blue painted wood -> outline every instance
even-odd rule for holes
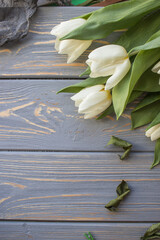
[[[98,8],[71,8],[40,8],[32,19],[30,31],[27,37],[14,44],[11,43],[0,49],[0,151],[0,208],[0,240],[20,240],[24,239],[45,240],[53,239],[58,240],[84,239],[83,233],[91,231],[97,240],[135,240],[140,238],[151,224],[142,222],[152,222],[159,221],[160,210],[159,203],[160,196],[159,191],[159,166],[152,170],[149,170],[153,157],[154,144],[144,136],[145,127],[134,131],[130,131],[130,112],[136,102],[128,107],[118,123],[113,115],[99,121],[94,119],[84,121],[82,116],[77,114],[77,110],[70,99],[71,94],[56,95],[56,91],[78,81],[74,79],[86,68],[84,62],[91,50],[117,38],[122,33],[115,33],[103,41],[99,40],[94,42],[91,47],[74,64],[66,65],[66,57],[57,54],[53,48],[55,38],[49,34],[52,27],[61,22]],[[121,204],[117,213],[111,213],[103,207],[107,202],[116,197],[115,189],[122,179],[128,182],[131,192]],[[111,145],[106,148],[105,147],[112,134],[129,141],[133,144],[133,149],[128,160],[120,161],[117,154],[121,150]],[[3,152],[3,150],[17,150],[17,152]],[[42,150],[49,150],[58,152],[42,152]],[[27,222],[7,220],[29,220]],[[38,220],[47,222],[35,222]],[[32,152],[24,152],[28,150]],[[36,150],[41,152],[34,152]]]
[[[74,103],[70,98],[73,94],[66,93],[56,94],[57,91],[64,87],[79,81],[67,80],[33,80],[0,80],[0,145],[0,149],[29,150],[43,150],[66,151],[121,151],[123,150],[112,145],[106,147],[106,145],[112,135],[117,136],[132,143],[133,145],[133,151],[154,151],[154,144],[149,138],[145,137],[145,127],[132,131],[130,130],[131,126],[130,115],[131,110],[135,107],[137,101],[129,106],[128,106],[127,110],[117,122],[114,114],[102,120],[97,121],[94,119],[88,120],[84,120],[82,115],[78,114],[77,109],[74,105]]]
[[[121,161],[116,153],[100,153],[94,152],[78,153],[71,153],[61,152],[57,153],[27,152],[1,152],[0,157],[0,202],[1,204],[0,219],[34,220],[71,221],[102,221],[111,222],[115,221],[124,222],[159,221],[160,211],[160,203],[159,205],[160,193],[159,189],[160,183],[159,166],[152,170],[149,169],[153,157],[153,153],[132,153],[128,160]],[[116,188],[122,179],[126,180],[131,190],[131,192],[120,205],[118,212],[113,213],[104,208],[105,204],[116,197]]]
[[[95,239],[96,240],[135,240],[140,239],[140,236],[142,236],[146,230],[151,224],[151,223],[146,224],[142,223],[141,224],[113,223],[108,224],[102,223],[98,224],[98,223],[52,223],[48,222],[48,223],[41,222],[37,223],[33,222],[0,222],[0,240],[20,240],[25,239],[44,240],[49,240],[53,239],[58,240],[70,240],[74,239],[79,240],[85,240],[84,233],[91,231]]]
[[[57,77],[55,78],[68,77],[78,77],[78,75],[84,71],[86,67],[85,62],[89,53],[94,49],[115,40],[120,34],[118,31],[104,40],[98,40],[94,41],[89,49],[75,62],[71,64],[66,64],[66,55],[60,55],[55,51],[54,46],[55,40],[55,36],[50,35],[50,32],[53,27],[61,22],[98,9],[97,7],[42,7],[37,10],[36,14],[32,17],[30,26],[29,33],[25,38],[13,44],[13,43],[6,44],[4,47],[0,47],[0,78],[29,78],[27,77],[38,78],[40,77],[45,78],[50,78]]]

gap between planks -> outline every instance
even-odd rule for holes
[[[46,152],[57,153],[89,153],[87,154],[92,153],[114,153],[121,154],[125,151],[121,150],[123,151],[118,150],[110,151],[111,150],[102,151],[94,150],[96,151],[92,150],[91,151],[85,150],[47,150],[43,149],[39,150],[35,149],[36,150],[28,149],[0,149],[0,152],[18,152],[16,153],[21,152],[21,153],[24,152],[43,152],[44,154],[44,152],[48,153]],[[146,151],[145,149],[145,151],[135,150],[131,150],[131,152],[136,153],[154,153],[154,151],[149,151],[151,150]]]
[[[87,221],[69,220],[43,220],[35,219],[30,220],[14,219],[0,219],[0,225],[1,223],[1,222],[16,223],[34,223],[48,223],[52,224],[56,223],[73,224],[83,224],[85,225],[87,223],[92,225],[97,224],[95,225],[107,224],[105,225],[112,224],[123,224],[121,225],[127,224],[131,224],[129,225],[136,224],[155,224],[160,222],[160,221],[145,221],[147,220],[141,221],[110,221]]]

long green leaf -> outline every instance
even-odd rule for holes
[[[153,50],[141,51],[139,52],[136,57],[133,64],[131,69],[129,73],[125,76],[121,82],[113,88],[112,95],[113,99],[113,103],[116,115],[117,115],[117,119],[120,117],[124,110],[128,102],[130,96],[135,86],[142,74],[160,58],[160,53],[159,49],[151,49]]]
[[[113,113],[114,111],[114,109],[113,104],[103,112],[97,119],[98,120],[103,118]],[[130,103],[140,96],[142,93],[143,92],[137,91],[133,91],[130,97],[129,102]]]
[[[151,169],[160,163],[160,140],[159,138],[156,142],[154,156],[154,160],[152,164]]]
[[[127,30],[129,31],[124,32],[121,36],[115,43],[116,44],[123,46],[127,51],[128,52],[135,47],[145,44],[152,35],[157,32],[160,28],[160,11],[156,11],[158,12],[155,12],[146,16],[142,19],[135,25],[132,27]]]
[[[145,44],[132,48],[129,53],[130,54],[132,55],[140,51],[141,50],[148,50],[158,48],[160,47],[160,31],[156,32],[151,38],[150,41],[145,43]]]
[[[147,130],[154,126],[158,124],[160,124],[160,106],[159,104],[159,109],[158,113],[154,119],[151,123],[147,128],[146,130]],[[152,109],[149,110],[152,112]]]
[[[134,26],[132,27],[121,36],[115,43],[122,46],[128,51],[132,52],[133,51],[137,51],[142,50],[155,48],[160,46],[160,37],[156,36],[156,37],[153,41],[153,42],[146,43],[146,42],[160,27],[159,22],[160,24],[160,13],[158,10],[158,12],[150,14],[144,18]],[[89,67],[79,76],[89,75],[90,73],[91,72]],[[156,45],[154,47],[154,43],[158,45]],[[139,46],[137,47],[134,46]]]
[[[87,67],[85,71],[78,76],[81,77],[85,75],[89,75],[91,72],[90,67]]]
[[[98,118],[97,116],[97,120],[99,120],[113,113],[114,111],[113,105],[110,105],[109,108],[107,108]]]
[[[84,14],[80,16],[73,18],[74,19],[78,18],[82,18],[86,20],[95,12],[97,11],[93,11],[91,12],[90,12],[86,14]]]
[[[160,109],[160,93],[155,93],[157,94],[150,94],[145,97],[132,112],[131,114],[132,128],[133,129],[134,129],[141,126],[145,125],[151,122],[156,116],[159,113]]]
[[[119,3],[112,5],[107,6],[94,12],[90,15],[91,14],[87,15],[87,22],[80,27],[63,37],[62,39],[75,39],[88,40],[93,39],[91,40],[103,38],[105,37],[115,30],[119,29],[126,28],[133,26],[137,22],[144,16],[150,12],[159,8],[160,6],[160,1],[154,0],[130,0],[130,1]],[[86,18],[86,15],[83,17]]]
[[[132,112],[132,113],[137,111],[138,110],[139,110],[153,103],[155,103],[155,102],[160,100],[160,93],[150,93],[143,98],[143,99],[138,105]]]
[[[89,87],[95,85],[101,84],[105,84],[108,78],[109,77],[100,77],[98,78],[89,78],[78,83],[64,88],[58,91],[57,93],[65,92],[72,93],[76,93],[83,89],[84,88]]]
[[[140,51],[140,52],[135,59],[131,70],[124,78],[113,90],[113,102],[117,118],[121,115],[125,108],[127,104],[129,97],[135,86],[138,81],[138,87],[135,88],[135,90],[146,91],[142,89],[146,87],[146,84],[143,83],[147,81],[142,74],[154,63],[160,58],[160,53],[157,49],[151,50],[144,51],[146,50]],[[159,11],[158,13],[149,15],[145,19],[140,22],[139,26],[137,25],[135,26],[123,35],[116,43],[124,46],[128,51],[132,49],[134,46],[138,45],[151,41],[158,36],[159,32],[155,33],[159,28],[160,16]],[[148,79],[151,84],[151,79],[149,79],[149,75],[146,74]],[[158,78],[157,74],[153,74],[156,79]],[[151,86],[149,91],[153,91]],[[155,85],[156,86],[157,81],[154,81]],[[144,27],[145,30],[143,30],[143,25]],[[152,73],[148,74],[152,75]],[[147,82],[149,85],[149,81]],[[147,27],[148,24],[148,29]],[[156,87],[154,88],[157,89]]]
[[[131,103],[132,102],[140,96],[142,95],[142,92],[138,91],[133,91],[128,102],[129,103]]]
[[[138,81],[134,89],[138,91],[151,92],[160,92],[159,77],[160,76],[156,73],[154,73],[151,71],[152,67],[150,68],[142,74],[142,75]]]

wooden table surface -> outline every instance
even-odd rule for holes
[[[91,49],[107,43],[116,38],[120,33],[116,32],[105,40],[98,40],[74,63],[66,65],[66,56],[56,54],[54,47],[54,37],[49,34],[52,27],[60,22],[93,10],[95,8],[81,7],[41,7],[31,20],[30,32],[24,39],[14,43],[9,43],[0,49],[0,158],[0,240],[73,240],[84,240],[83,233],[91,231],[96,240],[138,240],[150,225],[160,221],[160,167],[149,170],[154,157],[154,144],[144,136],[145,127],[131,132],[130,113],[137,101],[130,105],[118,122],[113,114],[102,120],[85,120],[79,115],[70,98],[71,94],[56,94],[57,91],[63,87],[79,81],[78,76],[85,68],[84,61]],[[122,203],[116,213],[109,212],[104,207],[107,202],[116,197],[115,189],[122,179],[128,182],[131,192]],[[105,147],[112,134],[133,143],[133,149],[128,160],[120,161],[117,155],[121,150],[111,145]]]

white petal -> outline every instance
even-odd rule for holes
[[[98,92],[103,89],[104,89],[104,85],[93,85],[95,86],[88,87],[83,89],[79,92],[71,97],[72,100],[75,101],[82,100],[88,96],[89,94],[93,93]]]
[[[153,72],[157,73],[160,69],[160,60],[152,69]]]
[[[73,41],[78,41],[78,47],[77,47],[73,49],[72,48],[72,52],[68,54],[68,56],[67,63],[71,63],[73,62],[78,58],[79,58],[80,55],[91,45],[92,41],[88,40],[82,40],[84,41],[79,40],[75,40]]]
[[[77,41],[80,41],[78,40],[66,39],[68,40],[64,40],[60,41],[59,48],[59,52],[57,53],[62,54],[68,54],[72,52],[74,48],[76,48],[78,45]]]
[[[57,38],[56,37],[55,43],[55,47],[56,51],[59,51],[60,40]]]
[[[75,107],[79,107],[79,106],[82,101],[82,99],[78,100],[76,100],[75,103]]]
[[[67,21],[62,22],[56,26],[51,30],[51,35],[54,35],[58,37],[59,38],[60,38],[64,36],[74,30],[82,25],[86,22],[86,20],[81,18],[76,18],[78,19],[74,19]]]
[[[147,130],[145,134],[147,137],[151,137],[151,135],[154,131],[160,127],[160,124],[158,124],[154,126]]]
[[[91,60],[96,61],[99,65],[103,64],[102,65],[110,64],[110,65],[116,61],[120,61],[122,59],[126,58],[128,55],[126,51],[122,46],[118,45],[115,45],[111,44],[109,45],[103,46],[99,48],[96,49],[89,54],[88,58]]]
[[[61,24],[59,24],[54,27],[52,29],[50,33],[52,35],[58,36],[57,35],[57,34]]]
[[[112,75],[115,71],[117,65],[113,65],[109,66],[105,65],[106,66],[101,66],[101,67],[97,69],[94,65],[94,63],[92,63],[91,68],[90,66],[91,72],[89,76],[92,78],[96,78],[102,76],[108,76]]]
[[[70,63],[76,60],[91,44],[93,42],[89,40],[83,40],[85,41],[72,39],[68,39],[66,40],[59,41],[58,49],[58,53],[61,54],[68,54],[68,58],[67,63]]]
[[[85,113],[84,118],[85,119],[89,119],[94,117],[106,110],[111,104],[112,100],[111,102],[111,99],[107,101],[105,100],[97,105],[96,105],[94,109],[92,109],[92,111]]]
[[[78,40],[70,39],[59,41],[59,39],[63,37],[67,34],[79,27],[83,25],[86,21],[85,19],[80,18],[78,19],[73,19],[68,21],[62,22],[58,25],[53,28],[51,32],[51,34],[57,36],[57,39],[55,44],[55,48],[58,52],[60,54],[68,54],[68,56],[67,63],[71,63],[77,59],[91,44],[93,42],[90,40]]]
[[[108,79],[105,86],[105,90],[111,89],[112,88],[119,83],[128,72],[131,66],[131,64],[129,58],[127,58],[123,63],[118,65],[116,69],[114,74]]]
[[[123,64],[127,57],[128,60],[128,55],[126,51],[122,46],[116,45],[108,45],[96,49],[89,54],[88,59],[86,62],[90,67],[91,71],[90,77],[94,78],[96,77],[105,76],[113,75],[119,65]]]
[[[111,97],[110,93],[109,93],[106,91],[102,91],[100,92],[92,93],[87,96],[81,103],[79,106],[78,112],[80,113],[84,113],[90,111],[95,108],[95,104],[96,105],[104,101],[104,100],[109,101],[110,101]]]
[[[89,59],[88,58],[86,62],[89,67],[91,67],[92,63],[92,60]]]
[[[160,138],[160,127],[156,129],[151,135],[151,141],[154,141]]]

